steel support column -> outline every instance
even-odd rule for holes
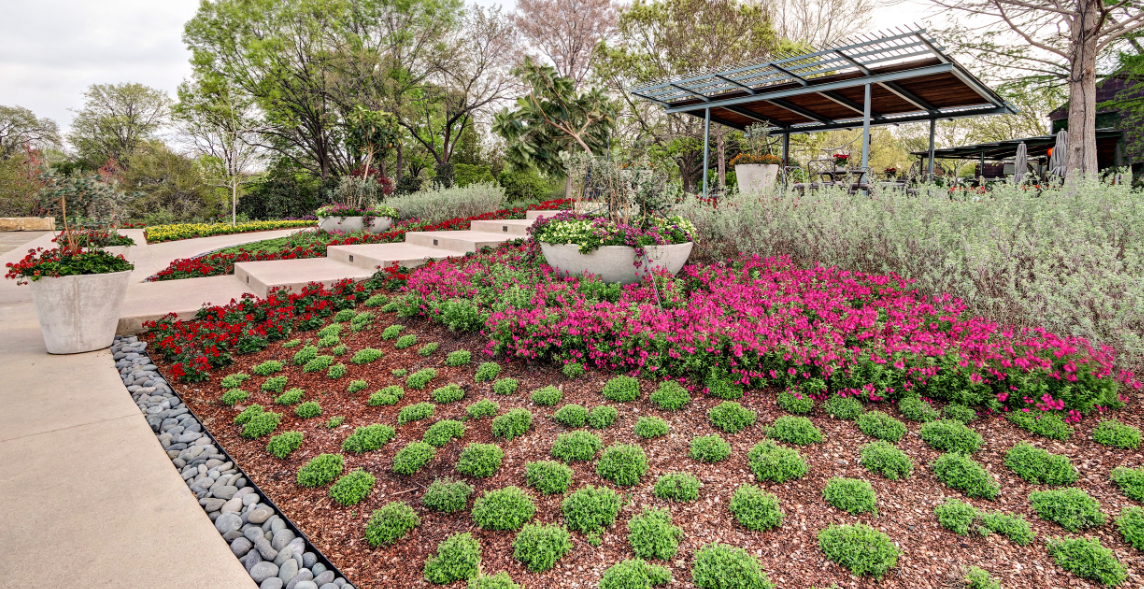
[[[703,154],[703,167],[702,171],[703,185],[703,194],[704,198],[708,198],[708,172],[709,160],[710,108],[705,109],[704,137]]]
[[[861,164],[862,168],[867,168],[869,164],[870,138],[871,100],[871,88],[870,84],[864,84],[864,91],[863,116],[862,155]],[[860,181],[870,181],[865,176],[865,170],[863,176]]]
[[[928,153],[928,181],[931,182],[934,180],[935,163],[935,137],[936,119],[930,118]]]
[[[980,174],[979,179],[980,177],[979,183],[981,187],[985,185],[984,177],[985,179],[985,168],[984,170],[985,162],[985,151],[982,151],[980,155],[979,162],[980,167],[979,172]]]
[[[783,134],[782,153],[782,165],[784,168],[789,165],[789,150],[790,134],[788,133]]]

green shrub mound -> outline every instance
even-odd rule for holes
[[[879,580],[884,574],[896,565],[901,552],[886,534],[864,524],[836,526],[832,525],[818,534],[819,546],[828,559],[842,566],[858,576],[868,574]]]
[[[286,342],[282,344],[282,348],[288,349],[293,348],[298,346],[302,343],[300,339],[295,339]]]
[[[547,386],[533,392],[530,397],[532,402],[540,406],[553,406],[562,400],[563,396],[560,390],[553,386]]]
[[[382,331],[381,339],[386,340],[390,340],[398,338],[402,331],[406,327],[403,325],[395,325],[397,324],[389,326]]]
[[[1061,538],[1047,541],[1047,550],[1061,568],[1083,578],[1091,579],[1102,583],[1107,586],[1120,586],[1127,578],[1126,569],[1110,549],[1103,547],[1099,539]]]
[[[712,374],[705,383],[707,387],[707,395],[713,398],[727,400],[738,400],[743,398],[744,394],[744,390],[732,377],[724,376],[719,376]]]
[[[582,406],[577,404],[566,404],[554,413],[552,417],[556,422],[570,428],[575,428],[582,427],[587,422],[588,410]]]
[[[1144,510],[1136,506],[1131,506],[1124,509],[1116,522],[1119,530],[1126,543],[1132,546],[1138,550],[1144,551]]]
[[[783,416],[776,419],[765,431],[767,436],[779,441],[797,445],[808,445],[824,441],[824,437],[821,432],[809,419],[804,417]]]
[[[503,461],[504,453],[496,444],[469,443],[460,455],[456,467],[457,471],[463,474],[476,477],[489,477],[496,473]]]
[[[699,436],[692,439],[690,446],[690,457],[701,462],[714,463],[721,461],[729,457],[731,450],[730,444],[717,434],[710,434],[712,435]]]
[[[396,378],[403,378],[408,374],[408,370],[403,368],[399,368],[391,370],[391,374]]]
[[[577,362],[569,362],[563,366],[561,371],[567,378],[572,379],[578,378],[584,374],[585,370],[582,364]]]
[[[245,373],[240,372],[226,376],[221,381],[220,385],[224,390],[228,390],[239,387],[242,383],[251,378],[250,376]]]
[[[484,362],[479,365],[474,377],[474,382],[490,382],[495,380],[501,371],[501,367],[496,362]]]
[[[993,500],[1001,490],[991,474],[965,454],[952,452],[941,455],[932,465],[936,478],[948,486],[964,493],[968,496]]]
[[[326,425],[327,429],[333,429],[343,424],[345,420],[345,416],[334,416],[328,420]]]
[[[368,364],[380,359],[384,356],[384,353],[380,350],[372,348],[367,348],[357,351],[351,358],[351,362],[356,365]]]
[[[427,357],[433,354],[439,347],[439,343],[435,342],[431,342],[424,345],[418,349],[417,354],[424,357]]]
[[[386,545],[391,545],[406,535],[420,524],[421,520],[412,507],[405,503],[396,501],[389,503],[372,513],[365,530],[365,537],[368,544],[374,548]]]
[[[486,530],[518,530],[534,516],[536,508],[532,498],[524,491],[515,485],[487,492],[475,501],[471,513],[474,523],[479,527]]]
[[[330,355],[320,355],[322,356],[317,356],[305,363],[303,367],[303,373],[307,373],[320,372],[328,369],[334,361],[334,357]]]
[[[363,500],[372,489],[375,483],[375,477],[361,469],[357,469],[342,477],[330,487],[329,494],[332,499],[343,506],[352,506]]]
[[[1141,430],[1137,427],[1124,424],[1114,419],[1109,419],[1101,422],[1093,431],[1092,436],[1095,441],[1103,445],[1123,449],[1137,449],[1141,443]]]
[[[1020,516],[1005,514],[1001,512],[983,512],[968,504],[953,498],[947,498],[942,505],[935,507],[935,513],[941,526],[960,535],[966,535],[972,530],[984,536],[993,531],[1005,536],[1018,545],[1027,545],[1032,542],[1035,536],[1028,522]]]
[[[340,345],[341,341],[339,336],[331,334],[320,338],[317,344],[319,348],[331,348]]]
[[[285,375],[282,375],[269,378],[261,385],[261,390],[269,392],[274,392],[279,393],[283,391],[288,381],[288,377]]]
[[[996,512],[979,512],[979,523],[983,529],[1006,536],[1015,543],[1021,545],[1027,545],[1032,542],[1035,536],[1029,523],[1022,517],[1018,515],[1011,515],[994,511]]]
[[[854,397],[845,397],[838,395],[833,395],[824,403],[824,408],[827,414],[834,418],[844,420],[854,420],[866,410],[861,401]]]
[[[665,436],[670,432],[670,426],[666,421],[658,417],[640,417],[637,421],[633,429],[635,434],[640,437],[646,439],[652,439]]]
[[[358,379],[351,382],[347,387],[347,393],[353,394],[365,389],[369,386],[366,380],[362,379]]]
[[[522,589],[520,585],[513,582],[510,575],[503,571],[494,575],[479,574],[469,580],[466,589]]]
[[[643,449],[636,445],[626,444],[613,444],[604,450],[597,464],[596,471],[599,476],[619,486],[632,486],[638,484],[648,468],[648,463],[646,455]]]
[[[593,408],[589,411],[587,420],[590,428],[597,429],[603,429],[613,425],[618,417],[618,411],[613,407],[601,405]]]
[[[410,375],[409,376],[406,381],[406,386],[416,390],[422,390],[431,380],[437,376],[437,371],[432,368],[424,368]]]
[[[596,487],[587,485],[567,496],[562,503],[562,511],[569,529],[582,532],[589,535],[598,535],[602,529],[612,525],[622,505],[622,499],[619,494],[607,487]]]
[[[221,396],[220,401],[223,404],[227,406],[232,406],[239,402],[249,399],[250,393],[241,389],[232,389],[227,391]]]
[[[395,454],[393,462],[393,471],[398,474],[410,475],[417,472],[432,460],[435,454],[435,448],[432,446],[423,442],[414,441],[409,443]]]
[[[528,431],[532,423],[532,415],[528,410],[521,408],[514,408],[506,413],[493,419],[491,423],[492,434],[497,438],[511,441],[510,440],[523,435]]]
[[[387,406],[394,405],[404,398],[404,389],[398,385],[390,385],[372,394],[369,398],[367,402],[369,406]]]
[[[282,460],[302,445],[304,436],[301,432],[295,431],[288,431],[271,438],[267,446],[267,452],[276,457]]]
[[[471,419],[475,420],[487,417],[495,417],[498,413],[500,407],[498,403],[487,398],[471,404],[466,408],[466,415]]]
[[[1068,488],[1064,489],[1032,492],[1029,497],[1031,507],[1041,518],[1058,524],[1073,533],[1083,529],[1102,525],[1106,522],[1106,518],[1100,511],[1100,503],[1081,489]]]
[[[340,363],[332,366],[328,369],[327,374],[327,378],[334,379],[339,379],[343,377],[347,374],[347,368],[344,364]]]
[[[437,553],[426,560],[423,570],[426,579],[430,582],[436,584],[447,584],[455,581],[471,579],[479,573],[481,558],[480,542],[467,532],[451,536],[438,545]]]
[[[605,569],[597,589],[648,589],[671,582],[672,578],[670,570],[665,567],[654,565],[638,559],[627,559]]]
[[[437,479],[429,486],[422,498],[422,504],[430,510],[448,513],[455,513],[464,510],[473,491],[473,487],[462,480],[453,480],[447,477]]]
[[[755,412],[742,407],[738,402],[726,401],[710,409],[708,413],[708,418],[715,427],[726,433],[734,434],[739,432],[755,423],[757,416]]]
[[[688,502],[697,500],[701,483],[695,476],[689,473],[675,472],[662,475],[657,481],[653,489],[653,495],[659,498],[679,502]]]
[[[296,479],[298,484],[305,487],[317,487],[326,485],[332,482],[341,474],[344,467],[344,458],[338,454],[322,454],[313,458],[299,469]]]
[[[964,424],[967,424],[977,419],[977,414],[975,410],[965,405],[955,403],[951,403],[942,408],[942,413],[943,419],[960,422]]]
[[[306,345],[294,354],[293,359],[293,364],[297,366],[302,366],[317,358],[319,350],[316,346]]]
[[[987,571],[975,566],[970,566],[966,571],[964,579],[965,589],[1002,589],[1001,585],[991,577]]]
[[[363,304],[366,307],[373,308],[382,306],[388,302],[388,295],[383,293],[371,295]]]
[[[978,517],[978,510],[972,505],[953,498],[946,498],[942,504],[935,507],[934,511],[939,523],[943,527],[960,535],[968,535],[971,526]]]
[[[354,432],[343,441],[342,451],[359,454],[377,450],[383,447],[396,436],[396,429],[392,426],[385,424],[372,424],[367,426],[355,428]]]
[[[897,480],[910,477],[914,467],[912,459],[905,453],[886,441],[879,440],[863,446],[860,451],[862,465],[870,471],[878,473],[891,480]]]
[[[695,554],[691,573],[694,585],[700,589],[774,589],[774,585],[767,576],[758,560],[743,549],[716,543],[703,545]]]
[[[341,344],[334,347],[330,349],[331,354],[336,356],[340,356],[345,354],[348,352],[348,348],[345,344]]]
[[[835,477],[829,480],[823,491],[823,497],[825,501],[836,508],[854,514],[871,512],[877,515],[877,500],[875,492],[872,486],[869,482],[859,479]]]
[[[909,420],[917,422],[929,422],[938,420],[941,414],[928,402],[918,397],[911,396],[901,399],[898,404],[899,411]]]
[[[463,438],[466,428],[464,424],[458,421],[449,419],[437,421],[425,431],[422,441],[437,448],[445,446],[454,438]]]
[[[558,434],[550,453],[555,457],[567,463],[578,461],[590,461],[602,447],[603,443],[599,436],[588,432],[579,431]]]
[[[256,439],[268,435],[274,432],[281,420],[281,414],[272,412],[262,412],[253,416],[244,426],[241,434],[243,438]]]
[[[251,370],[255,375],[262,376],[268,376],[282,370],[283,366],[282,362],[275,360],[268,360],[252,368]]]
[[[296,416],[302,419],[307,419],[319,416],[323,413],[319,403],[315,401],[309,401],[300,404],[295,407],[294,412]]]
[[[780,408],[790,413],[799,414],[806,414],[811,412],[814,407],[814,400],[808,396],[793,392],[783,392],[778,395],[777,402]]]
[[[454,382],[432,391],[431,396],[435,402],[444,404],[459,401],[463,399],[465,395],[465,390]]]
[[[455,367],[464,366],[469,364],[471,360],[471,353],[467,350],[458,350],[448,353],[445,360],[445,366]]]
[[[1020,442],[1007,452],[1004,464],[1025,480],[1033,484],[1060,485],[1067,485],[1076,481],[1077,477],[1075,470],[1066,456],[1053,454],[1045,450],[1037,448],[1026,442]]]
[[[434,415],[434,407],[431,403],[425,402],[414,404],[402,408],[399,412],[397,421],[398,425],[404,425],[416,421],[428,418]]]
[[[979,450],[983,441],[981,435],[971,429],[964,424],[956,421],[941,420],[926,423],[921,427],[920,434],[923,440],[932,447],[943,452],[957,452],[965,454],[973,454]]]
[[[780,446],[769,440],[764,440],[753,447],[748,456],[750,466],[758,481],[762,482],[768,480],[779,483],[800,478],[809,472],[809,467],[798,451]]]
[[[670,511],[666,509],[644,508],[642,512],[630,520],[628,525],[629,531],[628,540],[636,556],[642,559],[648,559],[669,560],[675,557],[683,532],[681,528],[673,524]]]
[[[344,326],[339,323],[331,323],[317,332],[316,331],[316,336],[320,338],[332,335],[336,336],[341,334]]]
[[[234,417],[234,424],[239,425],[243,425],[251,420],[257,414],[264,412],[264,408],[258,404],[252,404]]]
[[[546,460],[526,463],[525,484],[546,495],[565,493],[572,482],[573,472],[571,468],[555,461]]]
[[[525,524],[513,541],[513,557],[522,563],[532,572],[544,572],[554,567],[557,561],[569,553],[573,547],[570,534],[563,526],[554,525]]]
[[[605,399],[618,402],[624,402],[633,401],[639,398],[639,382],[635,378],[628,376],[618,376],[609,380],[605,385],[602,392]]]
[[[650,395],[649,399],[653,405],[661,409],[671,411],[676,411],[686,406],[691,402],[691,398],[686,388],[674,381],[665,381]]]
[[[781,526],[785,516],[780,506],[778,497],[756,486],[746,484],[738,487],[733,495],[728,507],[732,514],[738,522],[749,530],[758,531],[764,531]]]
[[[872,411],[858,416],[856,422],[860,430],[866,435],[893,443],[897,443],[907,432],[907,428],[904,423],[881,411]]]
[[[1066,440],[1072,435],[1072,427],[1056,414],[1044,413],[1038,415],[1031,411],[1013,411],[1005,414],[1007,419],[1026,431],[1055,440]]]
[[[1138,501],[1144,501],[1144,467],[1133,469],[1125,467],[1115,467],[1111,473],[1111,479],[1125,494],[1128,498]]]
[[[493,391],[495,394],[507,396],[508,395],[513,395],[519,386],[518,380],[511,378],[502,378],[495,381],[493,385]]]

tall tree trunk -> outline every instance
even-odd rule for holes
[[[718,181],[718,191],[725,194],[726,188],[726,174],[725,143],[724,130],[721,126],[716,134],[717,142],[717,159]]]
[[[403,146],[401,142],[397,140],[396,145],[396,170],[394,182],[395,187],[401,182],[403,175]]]
[[[1066,161],[1066,177],[1082,174],[1098,174],[1098,168],[1095,129],[1096,107],[1096,49],[1098,41],[1099,8],[1101,0],[1078,0],[1083,12],[1073,21],[1070,33],[1070,52],[1072,56],[1069,80],[1068,147]]]

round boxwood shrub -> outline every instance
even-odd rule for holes
[[[990,499],[995,498],[999,492],[999,486],[988,472],[965,454],[951,452],[942,455],[933,463],[932,467],[937,478],[945,484],[964,493],[969,496]]]
[[[494,575],[479,574],[469,580],[466,589],[522,589],[520,585],[513,582],[510,575],[503,571]]]
[[[526,485],[531,487],[546,495],[564,493],[571,484],[573,472],[570,467],[555,461],[546,460],[542,461],[530,462],[526,464]]]
[[[695,476],[688,473],[675,472],[662,475],[657,481],[653,489],[653,495],[659,498],[679,502],[697,501],[701,484]]]
[[[466,409],[466,415],[471,419],[480,419],[486,417],[495,417],[499,411],[499,404],[487,398],[469,405]]]
[[[423,441],[437,448],[443,447],[447,444],[454,438],[463,438],[466,428],[464,424],[458,421],[449,419],[437,421],[424,432]]]
[[[639,398],[639,381],[629,376],[618,376],[609,380],[605,385],[603,389],[603,396],[607,399],[612,401],[623,402],[633,401]]]
[[[596,472],[599,476],[619,486],[630,486],[638,484],[648,468],[648,462],[645,452],[639,446],[627,444],[614,444],[605,449],[597,464]]]
[[[458,351],[451,352],[446,356],[445,365],[452,367],[468,365],[471,360],[471,353],[467,350],[456,350]]]
[[[690,457],[701,462],[714,463],[725,459],[731,454],[731,446],[717,434],[712,434],[705,436],[699,436],[692,439],[690,446]]]
[[[237,425],[243,425],[251,420],[257,414],[264,412],[263,406],[258,404],[252,404],[237,415],[234,419],[234,423]]]
[[[838,395],[832,395],[826,402],[824,407],[828,415],[837,419],[848,420],[854,419],[863,413],[865,409],[861,402],[856,397],[845,397]]]
[[[558,410],[552,415],[553,419],[559,423],[567,427],[574,428],[582,427],[587,422],[588,410],[582,406],[577,404],[566,404]]]
[[[612,425],[618,417],[618,411],[613,407],[601,405],[593,408],[589,411],[587,420],[590,427],[594,429],[603,429]]]
[[[376,548],[385,545],[390,545],[406,535],[421,523],[419,516],[407,503],[394,501],[389,503],[380,509],[374,511],[369,520],[365,532],[365,537],[369,545]]]
[[[437,373],[436,369],[430,368],[424,368],[408,376],[406,380],[406,385],[410,388],[417,390],[421,390],[425,388],[432,379],[436,377]]]
[[[628,539],[637,557],[647,559],[671,560],[676,554],[679,542],[683,534],[682,529],[677,526],[673,525],[670,511],[666,509],[644,508],[642,512],[630,520],[628,525],[629,531]]]
[[[814,401],[811,397],[795,392],[783,392],[778,395],[777,404],[783,409],[788,412],[796,414],[803,414],[810,413],[814,407]]]
[[[978,451],[983,441],[981,435],[971,429],[964,424],[956,421],[942,420],[925,423],[920,430],[920,434],[923,440],[932,447],[942,452],[958,452],[966,454],[972,454]]]
[[[527,567],[531,572],[543,572],[552,568],[558,560],[570,552],[573,546],[568,532],[563,526],[555,525],[526,524],[517,535],[513,542],[513,556]]]
[[[359,454],[380,449],[395,437],[396,431],[394,427],[386,424],[373,424],[368,426],[356,428],[352,434],[343,441],[342,450]]]
[[[453,480],[446,477],[437,479],[429,486],[422,498],[422,504],[429,509],[446,513],[454,513],[464,510],[473,491],[473,487],[461,480]]]
[[[432,393],[433,400],[438,403],[450,403],[458,401],[464,398],[465,392],[463,388],[453,382],[442,387],[435,389]]]
[[[866,435],[893,443],[897,443],[908,431],[904,423],[881,411],[872,411],[859,415],[856,421],[859,428]]]
[[[1126,570],[1111,550],[1102,546],[1099,539],[1069,538],[1063,538],[1048,541],[1047,548],[1049,553],[1060,567],[1081,577],[1096,580],[1108,586],[1118,586],[1127,579]]]
[[[562,392],[554,386],[547,386],[533,392],[530,397],[533,403],[542,406],[552,406],[559,402],[562,398]]]
[[[1114,419],[1109,419],[1101,422],[1093,431],[1092,436],[1095,441],[1103,445],[1124,449],[1137,449],[1140,445],[1142,436],[1139,428],[1124,424]]]
[[[435,448],[432,446],[423,442],[414,441],[409,443],[394,456],[393,471],[398,474],[404,474],[409,475],[417,472],[432,460],[435,454]]]
[[[276,436],[272,437],[267,446],[267,451],[272,455],[280,459],[284,459],[301,445],[303,441],[303,433],[296,431],[289,431]]]
[[[935,507],[934,511],[940,525],[945,528],[963,536],[968,534],[973,523],[979,516],[978,510],[972,505],[951,497],[947,497],[942,504]]]
[[[519,487],[510,486],[487,492],[475,501],[471,512],[474,523],[479,527],[486,530],[518,530],[535,515],[536,507],[531,497]]]
[[[929,422],[938,420],[941,416],[938,412],[930,403],[914,396],[904,398],[899,401],[898,407],[901,412],[906,418],[916,422]]]
[[[807,445],[822,442],[824,438],[820,430],[806,417],[783,416],[778,418],[765,430],[768,437],[784,442],[797,445]]]
[[[338,454],[322,454],[312,459],[300,468],[297,474],[297,484],[306,487],[316,487],[328,484],[340,475],[344,467],[344,461],[342,456]]]
[[[467,532],[451,536],[438,545],[437,553],[427,559],[423,569],[424,574],[427,580],[436,584],[445,584],[460,580],[470,579],[478,574],[481,560],[480,542]]]
[[[763,570],[758,560],[742,549],[723,544],[712,543],[705,545],[696,552],[692,569],[692,579],[695,586],[700,589],[774,589],[774,585]]]
[[[896,565],[901,552],[886,534],[864,524],[832,526],[818,533],[819,547],[828,559],[848,569],[854,574],[859,576],[869,574],[879,580],[888,571]]]
[[[496,362],[484,362],[479,365],[474,377],[474,382],[490,382],[496,379],[500,375],[501,367]]]
[[[748,456],[750,466],[758,481],[762,482],[768,480],[778,483],[784,482],[802,477],[809,471],[809,467],[798,451],[780,446],[769,440],[764,440],[753,447]]]
[[[399,412],[397,421],[398,425],[402,425],[431,417],[434,413],[434,407],[431,403],[425,402],[415,404],[404,407]]]
[[[252,416],[243,428],[242,437],[250,439],[255,439],[273,433],[279,424],[281,419],[281,414],[273,412],[261,412]]]
[[[395,349],[405,349],[411,347],[417,343],[417,336],[413,334],[409,334],[398,337],[394,345]]]
[[[383,330],[381,337],[383,340],[387,340],[396,339],[405,328],[404,325],[395,324],[387,327]]]
[[[691,398],[686,388],[674,381],[665,381],[659,385],[656,391],[651,394],[649,398],[652,404],[663,410],[674,411],[681,409],[691,402]]]
[[[391,385],[375,392],[368,398],[368,406],[389,406],[394,405],[404,398],[404,391],[402,387],[398,385]]]
[[[836,508],[855,514],[868,512],[877,513],[877,501],[875,492],[871,484],[865,480],[839,477],[835,477],[829,480],[823,491],[823,499]]]
[[[1125,494],[1128,498],[1138,501],[1144,501],[1144,468],[1131,469],[1126,467],[1121,466],[1113,469],[1111,473],[1111,479]]]
[[[1131,506],[1124,509],[1121,513],[1120,517],[1116,519],[1117,526],[1126,543],[1131,545],[1138,550],[1144,551],[1144,510],[1136,506]]]
[[[302,419],[307,419],[320,416],[322,412],[320,405],[315,401],[307,401],[296,406],[294,411],[296,416]]]
[[[622,505],[622,499],[619,494],[607,487],[596,487],[587,485],[567,496],[562,503],[562,511],[569,529],[583,532],[590,535],[594,534],[598,535],[601,530],[612,525]]]
[[[726,401],[710,409],[707,416],[715,427],[727,433],[734,434],[754,424],[757,416],[755,412],[742,407],[738,402]]]
[[[359,468],[342,477],[330,487],[329,494],[332,499],[343,506],[349,506],[357,504],[367,496],[375,484],[375,478],[367,472]]]
[[[553,456],[565,462],[584,461],[591,460],[603,446],[602,440],[597,435],[582,431],[559,433],[554,443],[551,452]]]
[[[223,404],[227,406],[232,406],[249,398],[250,393],[241,389],[232,389],[227,391],[221,396],[220,401]]]
[[[1076,481],[1077,475],[1067,456],[1053,454],[1045,450],[1035,447],[1027,442],[1019,442],[1006,453],[1005,464],[1023,479],[1033,484],[1060,485],[1067,485]]]
[[[975,410],[965,405],[954,403],[950,403],[943,408],[942,413],[944,419],[949,420],[956,421],[967,424],[973,421],[977,418],[977,414]]]
[[[511,440],[525,434],[531,426],[532,420],[532,415],[528,410],[521,408],[514,408],[506,413],[493,419],[491,423],[492,434],[497,438],[507,440]]]
[[[730,511],[738,522],[748,529],[755,531],[762,531],[781,526],[785,515],[780,508],[777,496],[753,485],[741,485],[734,493],[729,506]]]
[[[1058,524],[1070,531],[1075,532],[1085,528],[1100,526],[1106,522],[1106,518],[1100,511],[1100,503],[1081,489],[1070,488],[1056,490],[1040,491],[1030,493],[1029,500],[1032,508],[1041,518]]]
[[[493,385],[493,392],[499,395],[510,395],[516,392],[520,382],[512,378],[502,378],[495,381]]]
[[[597,589],[647,589],[651,587],[669,583],[673,579],[670,570],[665,567],[650,564],[640,559],[628,559],[615,564],[604,571]]]
[[[504,457],[503,451],[494,444],[469,443],[460,455],[456,467],[458,472],[471,476],[480,477],[488,477],[493,475],[500,467]]]
[[[913,463],[908,455],[888,442],[879,440],[865,445],[860,449],[861,459],[861,464],[869,470],[880,474],[891,480],[896,480],[909,477],[913,469]]]
[[[647,439],[651,439],[667,435],[670,431],[670,427],[666,421],[658,417],[640,417],[634,427],[634,431],[637,436]]]

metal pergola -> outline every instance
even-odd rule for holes
[[[758,122],[768,126],[770,133],[783,135],[783,163],[788,163],[790,134],[863,127],[862,168],[869,168],[870,127],[924,121],[930,122],[929,153],[929,173],[932,177],[935,124],[937,120],[1015,113],[1019,112],[944,52],[944,48],[923,27],[858,36],[823,49],[796,53],[778,53],[776,60],[694,72],[685,76],[638,85],[628,90],[635,96],[663,107],[668,114],[684,114],[704,118],[704,168],[703,189],[706,196],[711,121],[740,130]]]

